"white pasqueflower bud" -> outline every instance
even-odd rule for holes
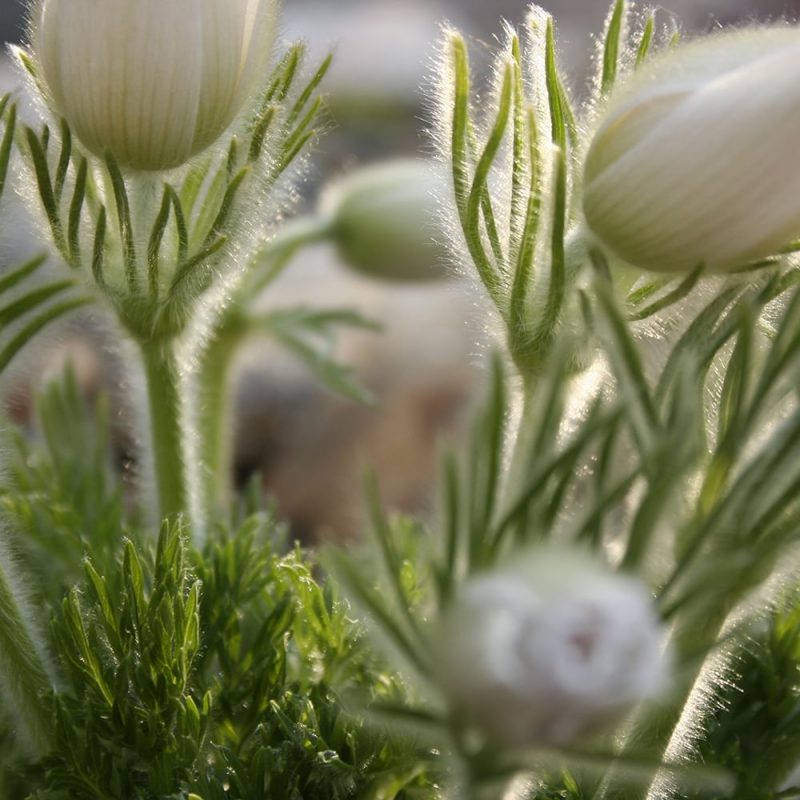
[[[654,58],[615,90],[602,116],[585,161],[583,208],[589,228],[616,255],[635,266],[656,271],[685,271],[702,266],[709,271],[722,273],[774,254],[800,234],[800,29],[784,26],[740,30],[713,35],[674,49]]]
[[[665,688],[668,669],[663,644],[663,632],[646,588],[635,579],[616,574],[582,554],[543,547],[511,568],[473,578],[465,584],[444,618],[439,645],[440,682],[453,705],[495,740],[511,746],[548,746],[564,744],[612,719],[642,700],[651,699]]]
[[[438,210],[436,196],[444,184],[437,172],[435,164],[419,159],[395,159],[364,167],[330,184],[322,194],[320,211],[330,220],[330,235],[344,264],[357,271],[373,277],[391,280],[408,281],[442,278],[445,274],[445,250],[436,243]]]
[[[83,144],[101,157],[110,152],[121,165],[140,170],[159,170],[178,166],[214,142],[236,117],[265,73],[274,32],[278,0],[54,0],[37,0],[32,9],[31,45],[52,108],[65,118]]]

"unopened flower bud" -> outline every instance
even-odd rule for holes
[[[321,211],[330,219],[332,240],[336,243],[342,261],[356,271],[375,277],[391,280],[419,280],[439,278],[445,274],[443,248],[436,244],[436,221],[438,214],[435,198],[438,187],[434,165],[423,160],[402,159],[366,166],[330,185],[323,194]]]
[[[277,0],[61,0],[41,0],[34,5],[31,41],[38,68],[54,111],[65,118],[84,146],[101,157],[110,152],[122,166],[143,170],[156,170],[177,167],[214,142],[237,116],[266,69],[275,23]]]
[[[453,705],[498,742],[514,746],[549,746],[565,744],[614,718],[637,703],[658,695],[666,683],[667,663],[663,650],[663,633],[646,588],[631,577],[617,575],[580,553],[542,548],[512,568],[476,577],[465,584],[445,617],[440,638],[440,671],[442,684]]]
[[[701,267],[716,273],[739,268],[778,252],[800,233],[800,30],[789,26],[725,32],[682,46],[654,58],[620,86],[611,98],[592,141],[585,163],[583,207],[589,228],[617,256],[638,267],[659,271],[684,271]]]

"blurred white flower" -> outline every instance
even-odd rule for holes
[[[136,169],[152,170],[176,167],[213,143],[235,118],[267,70],[277,11],[277,0],[64,0],[37,0],[32,7],[31,45],[54,111],[65,118],[86,147],[98,155],[113,154],[121,165]]]
[[[502,743],[517,746],[564,744],[614,718],[637,703],[655,697],[666,687],[669,659],[664,655],[663,632],[646,587],[632,578],[616,574],[580,553],[542,547],[512,568],[476,577],[465,584],[445,618],[441,630],[439,663],[442,686],[456,709],[465,713],[489,735]]]
[[[615,90],[601,118],[585,162],[583,206],[588,226],[615,255],[638,267],[660,271],[685,271],[702,265],[709,271],[727,271],[776,253],[800,233],[800,29],[786,26],[725,32],[708,37],[658,55]]]

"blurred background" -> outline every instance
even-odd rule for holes
[[[302,250],[286,276],[262,299],[265,308],[349,306],[382,324],[381,333],[358,331],[338,336],[333,355],[353,369],[353,378],[375,397],[372,405],[360,404],[333,392],[281,348],[256,340],[244,349],[236,369],[233,424],[236,444],[232,468],[238,486],[258,474],[301,542],[351,537],[361,529],[361,477],[366,464],[377,470],[386,504],[401,511],[423,513],[430,506],[440,447],[460,436],[474,404],[480,400],[483,350],[478,344],[487,321],[479,297],[468,282],[455,277],[418,283],[380,281],[347,268],[335,248],[324,244]],[[314,62],[333,49],[336,60],[324,87],[329,97],[329,127],[312,160],[310,175],[300,188],[299,214],[309,213],[326,184],[367,165],[398,157],[423,156],[431,151],[426,136],[428,106],[424,92],[441,23],[446,20],[470,36],[472,58],[477,67],[487,59],[501,18],[521,22],[527,4],[514,0],[284,0],[282,40],[306,39]],[[7,406],[16,420],[26,425],[31,420],[31,387],[72,360],[88,396],[101,389],[116,394],[120,462],[134,461],[120,385],[126,381],[93,325],[74,323],[38,353],[23,353],[5,390]],[[601,30],[608,8],[606,0],[551,0],[542,4],[556,17],[562,66],[577,97],[584,92],[594,46],[593,34]],[[661,6],[664,21],[679,20],[687,30],[704,30],[741,20],[795,17],[800,9],[800,0],[667,0]],[[34,236],[20,209],[5,209],[18,217],[0,240],[0,259],[9,264],[35,249]],[[0,39],[17,42],[25,30],[22,0],[0,0]],[[5,83],[15,80],[6,69]]]

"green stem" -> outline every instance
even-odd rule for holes
[[[11,559],[4,546],[0,541],[0,686],[10,701],[4,704],[7,713],[13,715],[16,726],[21,730],[36,755],[41,757],[52,748],[52,740],[54,716],[50,699],[53,687],[36,643],[36,638],[31,631],[32,627],[24,612],[24,603],[19,602],[19,594],[7,577],[7,572],[11,566]]]
[[[536,413],[538,380],[534,379],[524,380],[521,389],[520,406],[520,416],[512,438],[513,443],[501,485],[498,519],[503,519],[515,504],[528,476],[537,431],[536,427],[537,417]],[[527,525],[527,514],[512,531],[502,527],[490,545],[493,558],[497,557],[505,545],[509,534],[516,536],[517,540],[524,538]]]
[[[682,684],[687,688],[666,710],[645,709],[633,722],[619,755],[644,753],[663,760],[666,756],[673,738],[684,716],[691,713],[690,705],[694,696],[706,662],[702,660],[684,676]],[[696,616],[677,621],[671,639],[671,649],[676,655],[676,663],[681,663],[683,657],[695,657],[702,649],[711,652],[721,633],[729,611],[728,607],[711,612],[704,621],[701,632]],[[613,765],[593,796],[593,800],[642,800],[650,796],[650,791],[659,777],[655,774],[649,786],[619,786],[618,782],[624,771]]]
[[[539,382],[535,379],[528,378],[522,382],[520,416],[509,461],[504,492],[504,501],[501,505],[504,509],[511,504],[524,484],[530,465],[532,446],[537,433],[533,424],[538,396],[537,391]]]
[[[207,512],[224,507],[231,494],[232,438],[230,428],[230,368],[237,351],[247,332],[246,316],[241,311],[273,281],[279,277],[297,253],[304,247],[328,239],[333,233],[332,223],[326,219],[309,217],[296,220],[282,228],[254,257],[249,270],[229,307],[231,310],[222,315],[216,324],[200,363],[198,374],[199,409],[197,426],[200,443],[202,505]]]
[[[154,463],[154,476],[157,493],[159,519],[171,518],[188,512],[188,498],[183,433],[183,410],[180,392],[180,380],[172,341],[154,341],[140,342],[146,378],[150,417],[152,455]]]
[[[224,508],[231,491],[232,434],[230,427],[230,403],[231,389],[229,385],[230,369],[241,339],[235,323],[226,316],[217,330],[217,334],[209,344],[200,363],[198,374],[199,384],[199,394],[198,429],[200,441],[200,459],[202,474],[202,502],[208,513],[216,508]]]

